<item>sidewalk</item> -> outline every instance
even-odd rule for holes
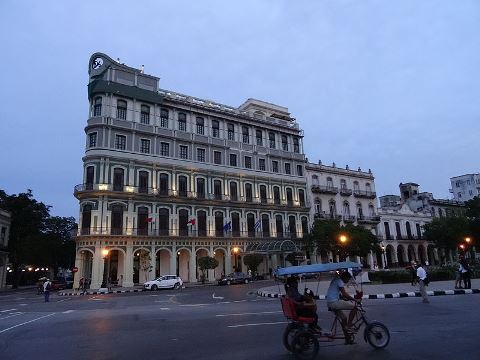
[[[359,284],[358,288],[362,290],[364,299],[380,299],[389,298],[412,297],[417,297],[421,296],[418,290],[418,286],[413,286],[409,283],[383,284]],[[431,282],[427,288],[427,294],[430,296],[455,295],[476,294],[480,293],[480,279],[472,279],[472,289],[454,289],[454,285],[455,281],[441,281]],[[314,294],[318,295],[318,299],[325,299],[325,295],[329,287],[330,281],[313,281],[303,282],[299,283],[299,292],[303,293],[305,286],[312,290]],[[283,284],[279,282],[278,285],[262,288],[257,291],[257,295],[264,297],[269,297],[276,298],[285,294]],[[353,292],[353,289],[346,291]]]

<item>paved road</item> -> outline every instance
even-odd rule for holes
[[[255,290],[266,285],[261,282],[227,287],[209,287],[185,289],[181,291],[167,290],[156,292],[76,297],[64,297],[52,296],[50,303],[44,304],[42,297],[26,292],[0,295],[0,355],[1,359],[186,359],[294,359],[282,346],[281,337],[285,322],[277,299],[255,297]],[[418,298],[375,300],[364,301],[370,318],[381,320],[391,329],[392,343],[383,351],[374,351],[359,338],[358,345],[346,346],[336,343],[322,344],[319,359],[347,358],[352,359],[478,359],[478,325],[480,321],[478,306],[480,294],[432,298],[431,304],[422,304]],[[324,311],[320,313],[322,327],[327,328],[332,315]],[[318,301],[320,311],[325,310],[325,302]]]

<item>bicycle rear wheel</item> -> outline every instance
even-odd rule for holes
[[[300,331],[294,336],[291,347],[296,359],[303,360],[313,360],[317,356],[319,349],[319,344],[317,338],[310,331],[304,330]]]
[[[302,329],[303,326],[297,323],[292,323],[288,324],[284,331],[283,336],[283,343],[285,347],[288,351],[292,352],[292,342],[295,335],[298,330]]]
[[[367,340],[370,345],[376,349],[380,349],[385,348],[388,344],[390,340],[390,336],[388,328],[383,324],[379,322],[372,322],[366,326],[364,334],[365,339]]]

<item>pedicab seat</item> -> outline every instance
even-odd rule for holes
[[[294,321],[309,324],[311,324],[315,322],[315,318],[311,317],[298,316],[297,313],[296,309],[296,305],[292,299],[285,295],[281,297],[282,310],[286,318]]]

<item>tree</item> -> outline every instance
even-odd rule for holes
[[[251,254],[246,254],[243,258],[243,262],[247,267],[247,268],[251,270],[254,275],[257,271],[258,267],[263,261],[263,256],[260,254],[253,253]]]
[[[198,258],[197,262],[198,266],[202,273],[201,278],[202,283],[204,283],[206,278],[205,274],[206,270],[213,269],[215,269],[219,264],[219,263],[215,258],[207,256],[203,257]]]
[[[460,243],[465,237],[470,236],[470,230],[471,222],[465,217],[444,217],[442,218],[435,218],[431,222],[424,225],[424,237],[429,241],[433,241],[438,248],[444,248],[452,250],[456,250]]]
[[[45,240],[41,243],[42,249],[37,253],[43,256],[43,263],[51,265],[54,270],[54,275],[56,276],[59,267],[66,268],[72,268],[75,261],[75,242],[72,237],[72,232],[76,230],[77,226],[74,217],[61,217],[56,216],[50,217],[46,220],[46,227],[44,236]]]
[[[474,242],[477,242],[477,249],[478,247],[478,241],[480,241],[480,197],[477,196],[472,199],[466,202],[465,203],[466,211],[466,215],[469,220],[470,224],[470,232],[472,232],[468,235],[472,238]]]
[[[151,264],[151,258],[150,253],[145,250],[141,249],[139,253],[139,262],[140,268],[144,273],[146,283],[148,280],[148,273],[152,272],[153,268]]]
[[[45,239],[46,222],[49,217],[49,206],[37,201],[33,197],[32,191],[30,189],[25,193],[21,193],[17,195],[7,195],[4,191],[0,190],[0,208],[10,212],[12,216],[10,231],[10,237],[8,247],[9,257],[14,275],[13,278],[13,288],[17,288],[20,276],[19,267],[26,264],[36,263],[39,255],[38,251],[45,253],[42,245]]]

